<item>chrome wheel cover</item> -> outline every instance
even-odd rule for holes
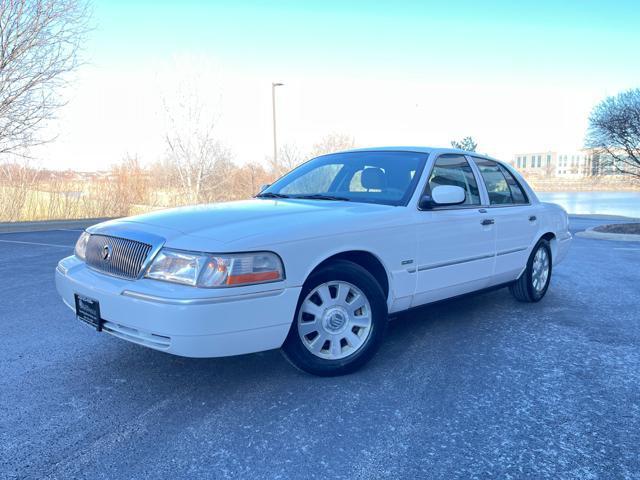
[[[331,360],[343,359],[356,353],[364,344],[371,333],[372,325],[372,313],[370,304],[364,293],[356,286],[345,281],[330,281],[317,286],[307,295],[301,305],[297,320],[298,334],[304,346],[314,355],[321,358]]]
[[[532,285],[535,292],[539,294],[543,291],[546,286],[550,272],[550,259],[546,248],[540,247],[535,254],[532,266]]]

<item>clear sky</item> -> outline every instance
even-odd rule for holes
[[[85,47],[86,64],[69,90],[71,101],[54,125],[60,140],[37,153],[46,164],[60,168],[101,168],[118,161],[128,152],[150,162],[164,153],[162,102],[196,78],[194,89],[214,113],[220,137],[233,151],[238,162],[261,161],[272,151],[270,81],[286,83],[278,89],[279,142],[297,144],[303,151],[328,132],[351,133],[362,146],[395,144],[448,145],[450,140],[472,134],[481,151],[504,158],[521,151],[556,149],[569,150],[581,147],[589,110],[603,97],[631,87],[640,87],[640,0],[617,1],[284,1],[176,2],[94,1],[94,29]]]

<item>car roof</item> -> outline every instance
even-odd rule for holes
[[[421,153],[428,154],[433,153],[437,154],[452,153],[468,155],[497,161],[501,161],[490,156],[476,152],[466,151],[454,148],[440,147],[416,146],[384,146],[382,147],[374,147],[351,149],[334,153],[368,152],[384,151],[407,152]]]

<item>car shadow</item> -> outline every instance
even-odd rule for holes
[[[363,383],[376,383],[385,378],[396,376],[398,371],[418,367],[428,377],[430,369],[442,368],[450,358],[450,352],[462,342],[475,341],[468,332],[493,314],[492,309],[497,304],[511,303],[504,290],[471,295],[421,307],[396,315],[390,324],[387,337],[380,350],[370,363],[354,374],[341,377],[326,378],[316,377],[297,370],[276,350],[238,356],[214,358],[192,358],[180,357],[149,349],[108,336],[100,341],[93,357],[100,360],[72,375],[66,380],[88,384],[117,397],[119,401],[140,401],[171,397],[178,403],[185,400],[202,402],[231,400],[249,392],[261,392],[263,399],[278,395],[279,390],[321,389],[328,387],[350,387]],[[480,329],[479,335],[489,335]],[[499,322],[509,322],[506,317]]]

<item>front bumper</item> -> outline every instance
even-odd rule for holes
[[[279,348],[285,340],[295,313],[300,287],[284,288],[278,283],[249,287],[239,287],[225,290],[201,289],[148,280],[128,281],[109,276],[93,271],[72,255],[60,261],[56,270],[56,287],[66,305],[75,311],[74,293],[99,300],[104,331],[123,339],[165,352],[188,357],[216,357],[243,354]]]

